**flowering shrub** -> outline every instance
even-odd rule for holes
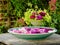
[[[52,0],[50,1],[49,2],[50,10],[53,11],[57,10],[56,9],[56,0]]]
[[[32,20],[34,23],[35,21],[40,23],[44,25],[45,25],[45,22],[50,23],[51,21],[51,17],[47,11],[46,9],[42,10],[40,8],[40,10],[28,9],[27,10],[24,14],[25,18],[24,19],[27,25],[31,25],[32,23],[31,24]]]

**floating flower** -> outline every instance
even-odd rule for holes
[[[25,27],[26,31],[30,31],[32,29],[27,27],[26,28]]]
[[[14,33],[25,34],[41,34],[50,32],[54,29],[46,28],[35,28],[37,27],[33,28],[28,27],[24,27],[19,29],[17,31],[17,29],[10,31]]]
[[[34,27],[31,31],[32,34],[36,34],[41,32],[37,29],[34,29]]]

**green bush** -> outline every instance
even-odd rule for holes
[[[0,33],[6,33],[7,31],[7,27],[4,26],[0,26]]]
[[[55,26],[57,29],[58,30],[57,33],[60,34],[60,0],[57,0],[56,7],[56,13],[54,17],[55,17],[55,23],[56,21]]]
[[[42,8],[42,9],[46,8],[47,10],[48,6],[48,0],[41,0],[43,1],[39,0],[11,0],[9,1],[9,5],[8,8],[9,6],[8,10],[9,8],[9,13],[10,15],[14,15],[18,17],[20,17],[24,16],[24,12],[25,12],[27,8],[35,8],[35,4],[36,6],[37,4],[38,8]]]

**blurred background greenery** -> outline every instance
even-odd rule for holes
[[[41,8],[43,10],[43,9],[47,9],[52,18],[52,22],[50,23],[51,25],[46,25],[47,26],[53,27],[56,28],[58,31],[57,32],[58,34],[60,34],[60,0],[57,0],[58,1],[54,0],[54,1],[51,0],[0,0],[0,33],[4,33],[7,32],[8,29],[13,27],[27,26],[27,24],[24,21],[23,17],[24,17],[24,12],[26,12],[27,7],[28,9],[36,9],[38,5],[38,9],[40,9]],[[54,9],[51,9],[51,8],[54,7]],[[56,1],[54,4],[53,2]],[[54,5],[53,7],[52,5]],[[56,4],[55,3],[56,3]],[[52,6],[52,7],[51,7]],[[56,9],[55,9],[56,8]]]

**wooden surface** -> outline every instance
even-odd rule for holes
[[[2,42],[8,45],[60,45],[60,35],[56,34],[54,34],[47,38],[43,40],[27,40],[19,39],[8,33],[4,34],[0,34],[0,42]]]

